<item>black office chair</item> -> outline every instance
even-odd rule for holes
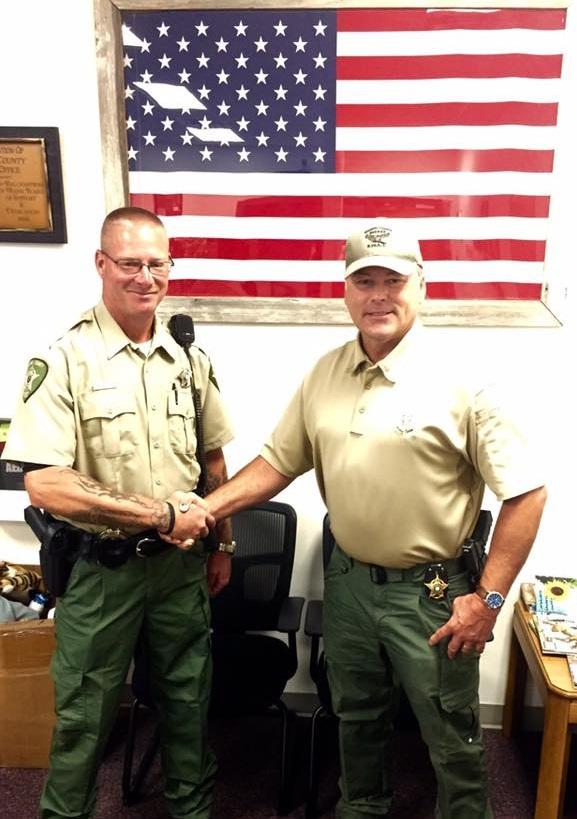
[[[307,605],[305,621],[305,632],[311,639],[309,670],[311,678],[315,684],[319,703],[312,713],[310,725],[309,755],[308,762],[308,781],[307,798],[305,806],[305,819],[314,819],[318,814],[318,770],[319,764],[317,748],[318,741],[319,723],[323,717],[332,717],[336,719],[332,709],[325,654],[321,649],[323,606],[323,600],[310,600]],[[326,571],[335,545],[335,541],[331,530],[328,515],[324,515],[322,537],[322,553],[323,571]]]
[[[234,515],[232,519],[233,536],[237,546],[229,585],[211,601],[212,623],[213,682],[211,697],[211,714],[217,717],[259,713],[274,707],[282,716],[282,736],[278,812],[281,816],[288,811],[290,752],[293,743],[292,730],[295,715],[281,699],[286,685],[297,669],[296,633],[300,627],[304,598],[289,597],[296,538],[296,512],[287,503],[266,502]],[[133,777],[132,772],[137,715],[141,705],[155,707],[149,695],[144,655],[141,651],[136,653],[133,680],[134,701],[132,706],[126,748],[123,781],[123,795],[126,805],[138,801],[141,785],[159,744],[159,731],[155,735]],[[288,636],[288,643],[281,638],[256,632],[280,632]]]

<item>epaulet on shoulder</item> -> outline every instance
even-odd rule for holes
[[[60,341],[62,339],[70,332],[85,323],[94,321],[94,314],[92,308],[84,312],[78,319],[63,332],[59,335],[56,341]]]
[[[197,345],[194,345],[197,351],[201,353],[209,362],[210,360],[210,359],[207,353],[201,348]]]

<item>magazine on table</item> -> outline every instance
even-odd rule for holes
[[[577,653],[577,578],[537,575],[534,584],[535,605],[534,614],[534,625],[540,641],[543,653],[568,655]]]
[[[577,620],[569,619],[561,615],[553,614],[534,614],[534,621],[541,645],[542,652],[546,654],[559,654],[564,655],[577,653]]]

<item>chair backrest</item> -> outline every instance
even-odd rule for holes
[[[246,631],[264,631],[276,629],[281,606],[289,594],[294,560],[297,516],[293,507],[285,503],[268,501],[245,510],[232,516],[233,537],[236,542],[236,551],[232,561],[232,570],[230,583],[221,593],[211,600],[212,626],[215,631],[238,633]]]
[[[333,535],[330,525],[329,517],[327,512],[323,520],[322,535],[322,549],[323,569],[326,571],[336,542]]]

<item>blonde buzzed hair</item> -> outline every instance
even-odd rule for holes
[[[105,247],[106,239],[112,225],[125,221],[136,223],[149,223],[165,229],[164,225],[160,218],[152,212],[146,209],[138,207],[127,206],[115,209],[106,216],[103,222],[100,235],[100,248]]]

